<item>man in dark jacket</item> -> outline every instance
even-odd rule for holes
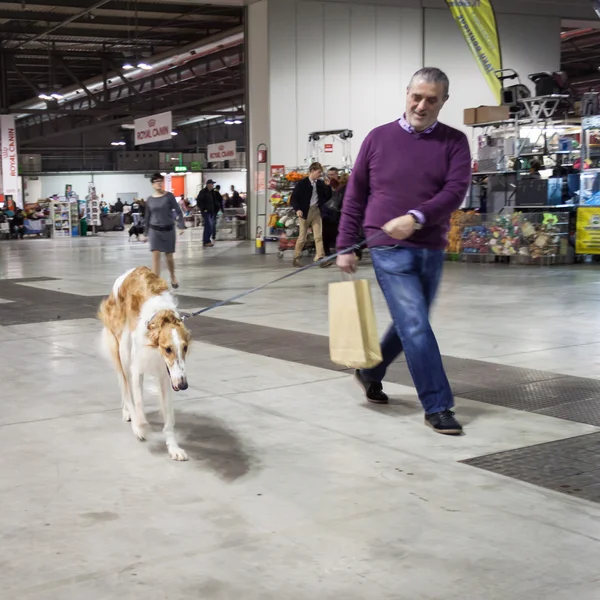
[[[300,230],[294,253],[294,266],[300,267],[299,259],[305,245],[308,229],[312,227],[316,249],[315,262],[325,257],[322,232],[322,220],[321,211],[326,201],[332,197],[332,191],[328,177],[325,181],[321,180],[323,173],[322,164],[314,162],[309,169],[309,176],[297,183],[292,193],[290,202],[298,217]]]
[[[197,205],[203,216],[204,225],[203,242],[203,247],[211,247],[214,245],[211,240],[214,238],[215,230],[216,216],[220,207],[218,198],[214,189],[215,182],[210,178],[206,183],[206,187],[201,190],[196,199]]]

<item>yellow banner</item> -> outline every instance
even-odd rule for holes
[[[493,72],[502,69],[502,60],[495,15],[490,0],[445,0],[460,28],[480,68],[499,104],[501,103],[501,83]]]
[[[577,209],[576,232],[576,254],[600,254],[600,206],[595,207],[580,207]]]

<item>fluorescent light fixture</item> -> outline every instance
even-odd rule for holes
[[[147,63],[143,61],[140,61],[137,66],[139,68],[147,71],[152,70],[153,67]]]
[[[114,146],[125,146],[126,144],[126,142],[121,140],[122,141],[115,141],[111,142],[111,145]]]
[[[233,124],[238,125],[242,124],[242,121],[238,119],[237,119],[233,121]]]
[[[179,133],[175,131],[171,131],[171,135],[173,136],[177,136],[178,134]]]
[[[46,93],[42,93],[38,95],[38,98],[44,100],[51,100],[53,99],[52,96],[45,94]]]
[[[135,68],[133,64],[131,62],[127,61],[122,66],[123,69],[126,70],[131,70]]]
[[[228,119],[224,121],[224,124],[227,125],[232,125],[236,122],[235,121]]]
[[[64,96],[60,94],[55,92],[56,93],[52,93],[51,97],[57,100],[60,100],[64,98]]]

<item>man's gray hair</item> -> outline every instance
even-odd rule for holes
[[[449,92],[449,80],[446,74],[440,69],[433,67],[425,67],[416,72],[412,77],[409,84],[409,88],[412,87],[413,83],[419,80],[425,81],[427,83],[438,84],[442,84],[444,88],[444,96],[448,96]]]

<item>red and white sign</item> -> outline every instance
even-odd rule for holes
[[[166,112],[134,120],[134,125],[135,145],[139,145],[163,141],[171,140],[172,136],[172,112]]]
[[[209,163],[216,162],[221,162],[227,160],[235,160],[237,150],[236,141],[230,141],[217,144],[212,144],[207,146],[207,160]]]
[[[324,146],[324,152],[327,153],[333,153],[333,147],[334,149],[333,143],[325,143]]]
[[[2,186],[4,196],[11,195],[16,201],[18,193],[18,158],[15,119],[14,115],[2,115],[0,118],[0,142],[1,154],[2,176]]]

